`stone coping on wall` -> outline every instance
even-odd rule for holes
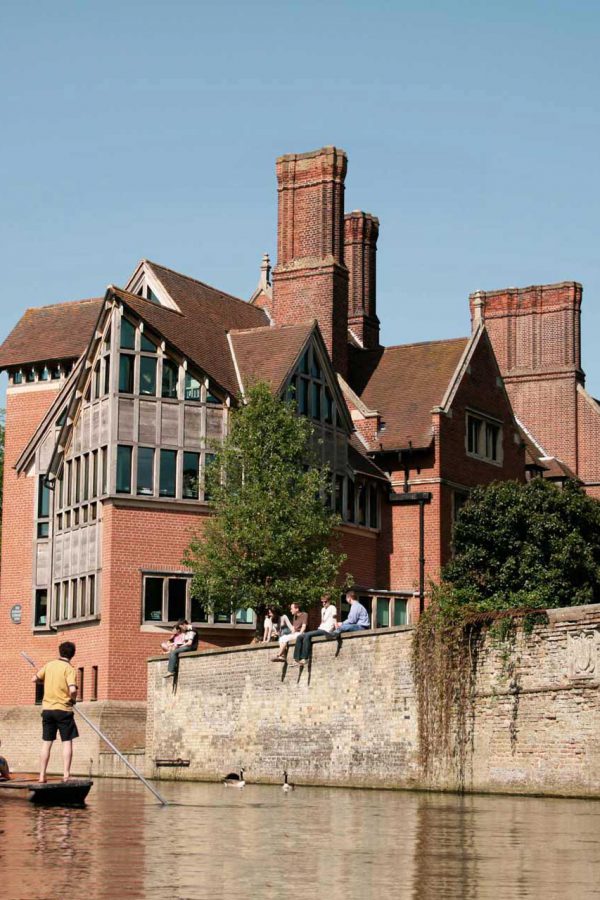
[[[545,610],[550,625],[560,625],[565,623],[585,621],[597,617],[600,612],[600,603],[567,607],[553,608]],[[276,647],[276,641],[267,643],[249,644],[191,652],[184,654],[189,658],[201,656],[272,650]],[[362,631],[344,633],[343,640],[352,639],[376,635],[380,636],[389,635],[405,631],[410,631],[414,628],[413,624],[388,628],[369,629]],[[167,660],[167,654],[150,656],[146,661],[150,662],[159,662]],[[313,643],[324,642],[329,639],[322,637],[314,637]]]
[[[594,618],[600,613],[600,603],[598,604],[591,604],[569,607],[565,607],[553,608],[546,610],[549,624],[568,622],[576,622]]]
[[[246,652],[265,651],[274,651],[278,645],[276,641],[266,643],[248,644],[207,650],[193,651],[185,654],[185,658],[212,656]],[[358,639],[370,636],[384,636],[413,630],[414,626],[410,625],[387,628],[367,629],[360,631],[344,633],[342,640],[353,639]],[[157,656],[152,656],[147,659],[147,663],[156,662],[162,662],[168,660],[168,653]],[[313,643],[320,643],[331,642],[330,638],[319,636],[313,638]]]

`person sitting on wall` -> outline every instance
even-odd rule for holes
[[[10,771],[8,763],[5,757],[0,754],[0,781],[10,780]]]
[[[177,628],[183,637],[181,643],[171,649],[169,653],[168,668],[167,672],[162,676],[165,678],[174,677],[178,671],[179,657],[182,653],[196,651],[198,644],[198,634],[185,619],[180,619],[177,624]]]
[[[184,634],[179,624],[184,620],[180,620],[175,627],[175,630],[169,639],[161,643],[161,648],[164,652],[169,653],[176,647],[181,646],[184,640]]]
[[[340,639],[342,632],[352,632],[370,629],[370,621],[368,613],[365,607],[359,602],[357,593],[353,590],[348,590],[345,597],[350,604],[350,609],[347,619],[340,625],[336,627],[335,633]]]
[[[272,607],[269,607],[265,616],[264,622],[262,642],[266,643],[271,641],[273,637],[277,635],[277,626],[275,620],[275,612]]]
[[[279,616],[278,622],[276,628],[277,637],[279,638],[292,632],[293,626],[291,621],[289,617],[284,613]]]
[[[292,615],[291,632],[285,634],[281,634],[279,638],[279,651],[278,655],[272,658],[272,661],[286,662],[289,644],[294,642],[298,636],[302,634],[306,631],[308,620],[308,616],[306,612],[301,612],[298,604],[294,602],[290,606],[290,611]],[[287,617],[282,617],[289,621]]]
[[[311,631],[306,631],[297,637],[294,648],[294,658],[298,663],[300,667],[304,667],[312,652],[312,641],[315,636],[323,636],[329,639],[333,638],[337,623],[337,609],[331,602],[330,595],[324,595],[321,599],[322,604],[321,615],[321,622],[318,629]]]

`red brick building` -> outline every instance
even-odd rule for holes
[[[344,213],[345,152],[331,147],[310,153],[284,156],[276,162],[279,202],[277,265],[271,274],[268,256],[263,260],[260,282],[249,303],[143,259],[123,289],[109,286],[103,298],[28,310],[0,348],[0,368],[8,372],[0,630],[0,705],[32,702],[30,682],[15,677],[21,648],[42,660],[55,651],[58,637],[75,639],[83,698],[117,701],[144,699],[147,656],[153,654],[173,621],[185,614],[199,629],[204,647],[249,641],[254,628],[251,612],[214,617],[190,596],[190,575],[182,562],[192,531],[200,532],[211,508],[203,486],[206,463],[227,430],[229,412],[254,379],[266,379],[277,393],[295,396],[300,413],[312,419],[319,450],[332,469],[332,501],[340,514],[348,566],[379,628],[415,618],[427,586],[451,553],[452,521],[472,486],[501,478],[524,478],[524,446],[485,327],[478,322],[470,338],[385,348],[380,346],[376,299],[376,245],[380,223],[367,212]]]
[[[486,325],[514,411],[530,438],[529,447],[544,469],[546,477],[561,480],[569,476],[579,478],[591,496],[600,498],[600,405],[587,391],[581,363],[581,337],[580,322],[582,286],[573,282],[474,293],[470,296],[471,316],[474,329]]]

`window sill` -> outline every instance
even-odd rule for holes
[[[76,619],[64,620],[53,622],[51,623],[51,627],[48,629],[53,631],[58,629],[80,627],[80,626],[100,622],[101,618],[100,614],[89,616]]]
[[[500,469],[503,465],[503,460],[495,460],[476,454],[472,452],[466,451],[466,454],[468,458],[472,459],[492,465]]]
[[[213,630],[234,629],[237,631],[253,631],[257,629],[255,624],[228,623],[192,622],[192,627],[200,630],[203,632]],[[175,622],[170,623],[162,622],[143,622],[139,628],[142,633],[164,634],[173,631],[176,624]]]

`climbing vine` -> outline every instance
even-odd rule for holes
[[[466,767],[473,736],[474,697],[478,658],[482,642],[483,630],[481,623],[466,621],[464,617],[454,618],[450,615],[444,588],[438,588],[434,593],[434,599],[416,627],[413,647],[413,675],[417,697],[419,761],[425,776],[433,776],[439,766],[452,767],[458,784],[461,788],[465,785]]]
[[[451,586],[443,583],[433,588],[433,600],[415,630],[412,665],[417,701],[419,762],[425,777],[432,777],[443,771],[452,775],[459,790],[465,789],[470,759],[473,749],[477,682],[484,645],[499,654],[502,675],[510,701],[509,735],[511,750],[515,753],[518,737],[518,721],[521,687],[519,663],[521,658],[517,639],[519,628],[525,640],[534,624],[546,621],[545,613],[528,608],[497,611],[482,611],[458,604]]]

